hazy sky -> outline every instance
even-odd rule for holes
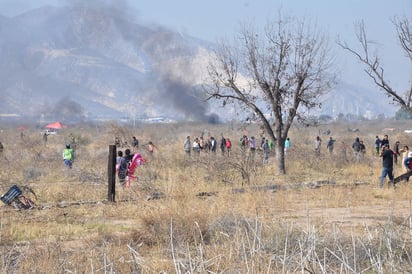
[[[282,0],[210,0],[206,1],[190,0],[89,0],[97,5],[106,2],[114,3],[129,9],[130,13],[135,14],[137,19],[142,22],[164,25],[169,28],[195,37],[213,42],[221,38],[232,38],[242,23],[251,22],[258,27],[263,27],[267,21],[276,16],[281,8],[282,14],[315,20],[322,29],[329,33],[332,43],[336,47],[338,67],[342,74],[342,78],[349,83],[353,82],[370,89],[376,88],[363,71],[363,67],[350,55],[336,46],[334,42],[338,36],[352,45],[356,46],[354,23],[364,20],[369,39],[375,41],[385,68],[385,72],[395,89],[405,90],[409,87],[412,76],[411,64],[403,55],[396,39],[396,32],[391,21],[394,17],[411,16],[412,12],[412,0]],[[37,7],[45,4],[62,5],[80,0],[67,1],[51,0],[0,0],[0,14],[14,15],[25,10]]]

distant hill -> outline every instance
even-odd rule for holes
[[[193,86],[199,84],[199,79],[196,56],[201,56],[202,49],[194,38],[184,37],[159,26],[149,27],[128,20],[120,14],[106,9],[93,9],[82,7],[67,7],[61,8],[45,7],[24,13],[13,18],[0,18],[2,22],[0,48],[0,91],[3,99],[0,103],[3,112],[27,115],[58,116],[62,113],[53,113],[58,102],[62,107],[65,102],[72,101],[78,103],[83,109],[83,113],[71,113],[73,119],[87,117],[154,116],[168,116],[187,117],[191,119],[208,119],[207,106],[193,94]],[[66,113],[65,118],[69,119],[70,113]]]
[[[10,18],[0,16],[0,87],[0,108],[2,113],[13,113],[24,116],[75,121],[77,120],[128,117],[155,117],[160,116],[173,118],[206,121],[214,117],[212,113],[217,112],[224,118],[231,118],[231,110],[223,111],[218,107],[203,101],[197,90],[205,76],[211,45],[196,38],[182,35],[160,26],[150,26],[139,23],[122,12],[111,7],[92,8],[84,6],[55,7],[47,6]],[[355,85],[342,85],[325,99],[321,112],[333,115],[350,112],[379,114],[388,108],[386,101],[378,100],[367,91],[358,90]]]

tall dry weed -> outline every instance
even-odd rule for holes
[[[189,123],[173,125],[147,125],[139,124],[134,127],[108,123],[91,127],[82,126],[66,129],[43,143],[40,130],[28,128],[22,141],[15,129],[4,130],[0,136],[6,147],[0,160],[0,190],[4,193],[13,184],[29,186],[36,194],[40,210],[18,211],[3,206],[0,211],[0,271],[6,273],[52,273],[61,272],[150,273],[169,272],[184,273],[207,272],[292,273],[296,272],[325,273],[341,272],[352,273],[368,272],[387,273],[406,272],[410,271],[411,223],[410,189],[407,183],[400,183],[397,188],[376,188],[382,160],[373,155],[373,139],[382,130],[371,124],[369,129],[360,125],[360,133],[349,132],[346,125],[328,125],[321,128],[291,128],[292,149],[286,156],[287,175],[276,175],[275,154],[270,156],[268,165],[263,165],[261,152],[257,151],[253,162],[248,152],[242,153],[237,141],[243,134],[259,136],[258,125],[208,125]],[[121,151],[128,148],[132,135],[139,138],[139,152],[148,160],[136,173],[138,180],[132,182],[131,187],[124,189],[116,185],[116,203],[108,203],[107,168],[108,146],[113,144],[116,136],[122,139]],[[197,137],[203,134],[219,139],[221,134],[232,139],[234,145],[231,157],[203,152],[197,157],[184,158],[183,143],[186,136]],[[337,147],[332,156],[325,149],[329,135],[322,135],[327,126],[335,139],[350,145],[358,135],[367,145],[366,157],[359,162],[354,161],[349,149],[345,160]],[[64,145],[75,137],[76,157],[72,170],[65,169],[61,156]],[[317,135],[321,135],[323,142],[320,158],[314,155],[313,140]],[[392,137],[406,144],[409,139],[399,131]],[[150,140],[156,145],[152,157],[145,147]],[[401,172],[398,164],[395,172]]]

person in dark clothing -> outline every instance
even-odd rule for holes
[[[132,138],[131,144],[134,150],[136,151],[139,147],[139,143],[138,139],[134,136]]]
[[[222,155],[225,155],[226,145],[226,140],[223,135],[222,133],[220,143],[220,147]]]
[[[359,138],[357,137],[352,145],[353,150],[354,154],[354,157],[355,161],[360,161],[361,154],[360,156],[361,147]]]
[[[130,149],[126,149],[125,151],[125,155],[124,158],[125,158],[128,165],[130,165],[131,161],[132,161],[134,154],[131,154],[131,150]]]
[[[212,136],[210,138],[210,149],[212,152],[212,153],[216,154],[217,145],[216,142],[215,138]]]
[[[381,149],[384,145],[388,145],[388,146],[390,145],[388,137],[388,135],[384,135],[384,136],[380,143],[381,147]]]
[[[390,149],[388,144],[384,144],[380,153],[380,157],[382,157],[382,173],[380,179],[380,185],[379,183],[380,188],[382,188],[384,184],[384,180],[387,175],[392,183],[393,183],[394,179],[393,174],[393,156],[394,154],[392,150]]]
[[[43,137],[43,143],[46,144],[47,142],[48,135],[47,132],[44,132]]]
[[[331,136],[327,144],[327,148],[329,151],[330,155],[334,154],[333,153],[334,148],[334,144],[336,140],[334,140]]]
[[[364,157],[366,153],[366,147],[363,141],[364,140],[360,140],[360,150],[361,158],[365,158]]]
[[[379,153],[381,145],[381,141],[379,137],[380,136],[376,136],[375,141],[375,152],[376,156],[379,156]]]
[[[263,158],[263,165],[268,164],[268,161],[270,149],[268,142],[268,139],[265,139],[265,141],[263,145],[262,144]]]
[[[125,157],[123,157],[123,153],[122,151],[118,151],[118,156],[116,160],[116,168],[118,175],[119,182],[121,186],[125,186],[126,181],[127,173],[128,166]]]
[[[396,141],[394,147],[393,146],[394,158],[394,163],[397,164],[398,162],[398,155],[400,155],[400,151],[399,147],[400,143],[399,141]]]

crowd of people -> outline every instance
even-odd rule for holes
[[[220,151],[220,154],[225,157],[230,157],[231,155],[233,145],[231,139],[221,134],[219,141],[215,137],[210,135],[206,139],[203,134],[199,137],[195,137],[193,141],[191,141],[191,137],[187,136],[183,144],[183,148],[185,153],[185,158],[188,159],[192,156],[192,152],[196,158],[203,154],[209,154],[216,155],[217,151]],[[247,135],[243,135],[239,140],[240,149],[243,156],[245,156],[247,151],[250,158],[254,160],[256,151],[262,151],[263,164],[267,164],[268,162],[270,152],[273,151],[274,143],[268,139],[264,137],[262,137],[259,143],[254,136],[248,137]],[[285,143],[285,153],[290,149],[291,143],[288,137]]]
[[[363,140],[358,137],[356,137],[351,147],[346,143],[342,140],[339,144],[338,142],[339,148],[338,156],[344,161],[347,162],[349,161],[348,156],[348,152],[351,148],[353,152],[352,160],[359,162],[363,159],[366,153],[366,147]],[[326,145],[326,149],[328,150],[330,156],[334,155],[336,139],[330,136],[328,141]],[[314,149],[315,153],[318,157],[320,154],[322,141],[319,135],[315,138]]]
[[[382,139],[376,136],[374,144],[375,147],[374,154],[382,158],[382,170],[378,186],[383,187],[385,178],[388,177],[390,182],[394,183],[394,178],[393,167],[401,161],[403,173],[412,172],[412,153],[406,144],[400,149],[400,142],[396,141],[392,149],[390,146],[388,135],[384,135]],[[189,159],[192,157],[198,157],[202,154],[216,155],[219,150],[223,157],[230,157],[233,145],[231,139],[221,134],[219,140],[209,134],[206,138],[202,133],[192,141],[190,136],[187,136],[183,144],[185,159]],[[139,141],[134,135],[131,140],[130,145],[126,142],[121,142],[119,137],[115,137],[115,145],[120,148],[126,147],[125,151],[118,150],[116,165],[117,172],[120,184],[125,185],[131,172],[129,168],[133,162],[135,155],[139,154],[139,166],[144,160],[138,152],[139,148]],[[273,141],[262,136],[259,141],[253,136],[244,135],[239,139],[239,144],[242,155],[245,155],[248,150],[248,157],[254,160],[256,151],[260,151],[263,165],[268,164],[269,156],[274,147]],[[366,151],[366,147],[363,140],[358,137],[356,137],[351,147],[343,141],[340,144],[340,155],[345,161],[349,161],[347,158],[347,151],[352,148],[352,161],[359,162],[364,159]],[[72,168],[75,155],[73,148],[68,143],[63,152],[63,159],[65,164],[68,168]],[[322,140],[320,136],[316,136],[314,144],[314,151],[316,156],[321,155]],[[331,157],[334,153],[336,140],[330,136],[326,146]],[[145,146],[148,155],[152,156],[156,147],[151,140]],[[284,150],[286,156],[291,148],[291,141],[289,137],[285,140]]]
[[[391,147],[388,135],[384,135],[383,139],[380,139],[378,135],[375,138],[375,155],[382,157],[382,170],[379,182],[379,186],[381,189],[384,185],[385,178],[388,177],[392,185],[395,185],[394,166],[398,164],[398,158],[402,159],[401,160],[402,168],[403,173],[407,175],[406,173],[412,171],[412,152],[409,151],[409,147],[405,144],[401,150],[400,146],[400,142],[396,141],[392,149]],[[410,180],[409,179],[409,175],[405,177],[406,181]]]
[[[394,186],[394,166],[401,162],[403,174],[410,172],[412,176],[412,151],[409,151],[409,147],[405,144],[401,149],[401,143],[397,140],[391,148],[390,144],[388,134],[385,134],[382,139],[378,136],[375,137],[374,146],[374,155],[382,158],[382,171],[379,180],[379,187],[383,187],[386,176]],[[351,147],[343,141],[341,141],[338,155],[346,162],[349,162],[347,155],[348,150],[352,149],[352,161],[359,162],[364,159],[366,152],[366,147],[363,140],[358,137],[356,137]],[[320,154],[322,141],[320,136],[316,136],[314,144],[314,149],[315,155],[319,156]],[[326,147],[330,155],[333,155],[336,141],[333,137],[329,137]],[[407,173],[405,179],[409,181],[409,176]]]
[[[391,148],[390,144],[389,137],[386,133],[382,139],[378,136],[375,137],[374,144],[374,155],[382,158],[382,170],[379,179],[379,187],[383,187],[386,176],[395,185],[394,170],[394,165],[400,164],[402,168],[402,178],[408,180],[412,173],[412,151],[410,151],[408,145],[403,145],[397,140]],[[198,157],[202,154],[216,155],[219,150],[222,157],[230,157],[232,152],[232,140],[221,133],[219,140],[209,133],[207,137],[202,133],[199,137],[195,137],[192,141],[190,136],[187,136],[183,144],[185,159],[189,159],[192,157]],[[133,161],[134,155],[139,155],[138,164],[143,163],[144,159],[138,152],[140,148],[139,140],[133,135],[130,142],[122,141],[117,135],[113,143],[119,148],[116,161],[116,166],[120,183],[124,185],[130,172],[129,168]],[[330,135],[326,144],[326,148],[330,156],[336,157],[337,156],[345,162],[361,162],[365,157],[367,149],[363,140],[358,137],[355,138],[351,146],[343,141],[338,142]],[[268,164],[270,154],[274,151],[274,141],[264,137],[264,135],[259,133],[260,140],[252,136],[243,135],[239,140],[239,145],[242,156],[247,156],[254,160],[257,151],[259,151],[264,165]],[[66,144],[62,154],[64,164],[68,169],[72,168],[75,157],[75,141],[72,135],[72,144]],[[321,156],[322,140],[319,135],[315,137],[314,146],[314,156]],[[149,157],[153,157],[156,147],[151,140],[142,146]],[[287,155],[291,148],[291,141],[289,137],[285,139],[284,148],[284,154]],[[0,141],[0,156],[3,154],[4,146]],[[43,142],[47,144],[47,134],[43,134]],[[352,151],[352,157],[348,159],[349,151]],[[334,152],[336,147],[338,147],[338,153]]]
[[[135,178],[135,169],[140,166],[146,161],[138,151],[139,149],[139,141],[134,135],[132,138],[130,147],[127,142],[121,142],[119,137],[115,136],[115,146],[121,150],[117,150],[116,165],[116,170],[119,182],[122,187],[129,187],[131,179]],[[152,141],[149,141],[146,147],[148,152],[148,155],[152,156],[154,151],[155,146]],[[125,147],[124,153],[121,149]]]

